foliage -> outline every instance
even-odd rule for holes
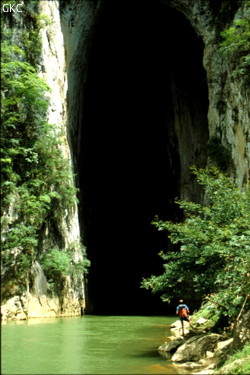
[[[61,284],[64,278],[68,275],[73,279],[77,280],[81,274],[87,275],[90,262],[87,258],[86,253],[86,249],[79,242],[73,241],[66,250],[62,251],[57,249],[52,249],[45,252],[40,260],[43,269],[46,277],[53,291],[59,292],[61,288]],[[74,259],[74,254],[78,252],[78,259]]]
[[[235,62],[233,77],[240,77],[244,76],[245,80],[249,78],[248,76],[250,69],[250,57],[249,53],[250,47],[250,1],[246,1],[244,4],[245,11],[245,15],[240,18],[234,20],[233,25],[225,29],[221,34],[222,38],[221,47],[221,51],[226,57]]]
[[[227,318],[222,315],[220,310],[218,310],[216,305],[214,304],[209,300],[208,301],[204,301],[198,311],[195,311],[192,317],[192,324],[196,325],[197,320],[198,321],[201,317],[205,319],[204,323],[200,324],[197,325],[196,328],[197,331],[201,330],[201,331],[225,333],[225,330],[224,323],[227,323]]]
[[[86,248],[82,244],[77,241],[75,241],[69,244],[67,251],[71,253],[76,253],[81,254],[81,258],[84,259],[80,262],[74,262],[74,267],[75,265],[74,271],[76,271],[80,268],[81,273],[83,272],[85,275],[86,276],[88,275],[88,271],[91,263],[90,264],[90,260],[87,257]]]
[[[47,15],[38,13],[39,0],[25,0],[25,6],[22,7],[22,11],[20,14],[17,12],[2,12],[1,16],[3,20],[2,27],[2,33],[4,30],[4,39],[9,41],[10,44],[15,44],[20,46],[23,51],[26,60],[33,66],[37,66],[40,62],[41,50],[41,40],[39,35],[41,28],[47,25],[52,23],[52,21]],[[18,4],[15,0],[10,1],[5,1],[5,5]],[[22,20],[22,25],[20,28],[20,17]]]
[[[30,10],[26,15],[30,18],[33,26],[21,33],[18,38],[13,39],[14,29],[6,27],[6,22],[2,24],[1,84],[2,105],[1,110],[2,125],[1,132],[1,189],[2,243],[3,283],[14,279],[18,280],[20,285],[27,282],[28,272],[32,263],[37,258],[39,243],[39,235],[48,221],[53,222],[59,217],[63,217],[68,212],[75,209],[76,199],[76,190],[73,184],[73,178],[69,160],[64,157],[61,150],[62,136],[59,132],[55,133],[55,125],[47,124],[48,97],[49,87],[39,76],[35,65],[40,48],[39,31],[43,23],[48,21],[43,16],[39,16]],[[57,262],[60,272],[62,270]]]
[[[169,301],[175,297],[186,296],[195,294],[200,299],[207,297],[214,309],[218,310],[230,320],[234,319],[246,296],[250,291],[250,191],[242,191],[227,177],[214,167],[208,170],[198,170],[193,167],[193,172],[196,176],[199,184],[205,188],[207,204],[199,204],[186,201],[177,201],[177,205],[186,212],[186,218],[182,223],[165,222],[156,217],[153,223],[159,230],[168,230],[171,243],[180,245],[175,251],[160,254],[164,261],[164,273],[158,277],[154,275],[142,281],[142,286],[147,289],[151,289],[153,293],[161,291],[163,300]]]
[[[52,286],[55,291],[60,290],[60,286],[63,278],[67,276],[68,275],[70,266],[71,258],[68,253],[64,251],[60,251],[56,249],[50,249],[52,250],[46,252],[44,256],[41,260],[41,264],[47,279],[48,283]]]

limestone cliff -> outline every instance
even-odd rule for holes
[[[249,180],[249,113],[248,109],[249,93],[242,79],[234,79],[232,73],[232,62],[222,55],[220,49],[220,33],[225,27],[229,27],[234,19],[243,15],[246,9],[241,1],[234,1],[229,4],[223,2],[171,0],[165,1],[166,7],[172,7],[186,17],[197,35],[204,42],[203,57],[203,62],[206,73],[208,96],[208,107],[199,108],[194,97],[194,104],[184,98],[189,96],[188,92],[181,92],[174,79],[172,83],[172,89],[174,113],[174,122],[170,137],[174,137],[172,141],[175,145],[170,154],[177,152],[180,160],[179,183],[179,193],[181,197],[193,198],[200,195],[190,176],[189,167],[194,164],[202,166],[213,164],[220,164],[214,155],[209,154],[208,149],[209,143],[218,148],[217,155],[223,150],[229,155],[225,168],[234,176],[241,187]],[[69,106],[69,137],[73,151],[75,167],[78,168],[80,156],[80,144],[82,136],[83,106],[86,78],[90,67],[89,52],[93,45],[93,35],[98,27],[100,18],[105,10],[106,1],[60,1],[67,62],[67,69],[69,80],[68,100]],[[138,7],[144,7],[143,2],[138,2]],[[201,94],[197,89],[197,97]],[[191,109],[193,105],[195,110]]]
[[[240,186],[246,183],[249,179],[250,156],[249,149],[249,145],[250,137],[249,132],[250,128],[249,111],[249,91],[244,84],[244,79],[234,79],[232,73],[232,62],[223,57],[220,50],[220,33],[224,28],[232,25],[232,21],[247,14],[247,3],[245,7],[243,2],[237,1],[233,1],[228,4],[222,1],[215,2],[205,1],[186,2],[185,0],[169,0],[168,4],[175,8],[185,15],[195,30],[197,34],[201,36],[204,42],[204,56],[203,61],[207,76],[209,103],[208,113],[209,139],[217,139],[221,145],[228,149],[232,160],[232,166],[228,160],[228,167]]]
[[[8,299],[2,309],[3,318],[24,319],[31,317],[66,316],[80,315],[84,311],[85,305],[83,274],[65,276],[61,286],[61,292],[52,296],[39,258],[51,248],[59,250],[71,249],[71,255],[74,264],[79,264],[85,259],[81,247],[82,239],[85,245],[85,227],[88,223],[87,212],[91,212],[92,208],[85,200],[85,170],[86,153],[82,147],[87,144],[85,123],[87,118],[91,128],[92,124],[87,115],[88,93],[92,95],[93,112],[102,110],[105,114],[105,106],[110,104],[100,97],[105,96],[108,80],[103,82],[103,94],[99,94],[95,87],[89,88],[92,82],[98,83],[98,78],[88,78],[95,76],[96,70],[92,70],[92,64],[96,64],[95,44],[99,37],[98,47],[107,39],[100,38],[103,28],[109,28],[109,20],[116,18],[116,11],[111,12],[112,4],[118,6],[116,1],[96,0],[53,0],[40,2],[38,12],[47,16],[51,20],[40,31],[42,46],[40,60],[40,76],[44,78],[52,90],[48,96],[50,103],[47,116],[48,123],[53,124],[53,130],[58,139],[58,148],[76,175],[75,180],[71,174],[72,183],[79,188],[79,205],[74,204],[71,208],[55,219],[54,214],[45,220],[39,231],[39,245],[31,266],[25,292],[15,293],[18,288],[9,281],[8,292]],[[182,26],[190,35],[190,51],[188,47],[189,36],[184,35],[186,46],[175,44],[175,35],[167,40],[172,42],[169,56],[176,55],[167,66],[167,87],[161,90],[167,95],[162,99],[170,109],[168,115],[161,121],[167,139],[165,149],[161,153],[168,157],[166,171],[170,176],[168,205],[172,205],[174,198],[178,196],[198,200],[202,199],[201,192],[191,177],[189,167],[193,165],[204,167],[213,164],[220,165],[222,152],[226,153],[223,163],[224,168],[235,178],[239,186],[243,186],[249,179],[250,156],[249,89],[244,83],[244,77],[235,78],[233,74],[233,63],[225,58],[220,51],[220,32],[237,18],[245,14],[247,10],[243,2],[235,0],[231,2],[202,0],[164,0],[159,2],[166,15],[173,9],[177,20],[180,14],[185,18],[179,25],[179,38]],[[125,9],[128,16],[128,25],[135,9],[137,13],[136,21],[139,25],[133,28],[140,32],[140,15],[145,5],[149,16],[152,2],[139,0],[134,8],[129,4],[123,4],[121,9],[117,8],[117,16]],[[186,54],[199,54],[198,59],[203,57],[203,66],[193,65],[193,70],[187,80],[190,71],[184,67],[189,63],[178,64],[178,59],[182,56],[179,50],[185,47]],[[121,145],[124,149],[137,148],[136,140],[141,141],[140,131],[151,131],[142,126],[138,115],[138,130],[131,130],[135,144],[126,145],[126,139],[121,141]],[[7,231],[17,218],[18,212],[14,210],[15,202],[5,208],[4,214],[8,219]],[[132,71],[126,71],[130,61],[126,53],[122,54],[120,47],[122,58],[127,61],[118,77],[123,83],[131,77]],[[148,81],[156,72],[145,72],[141,85],[146,90]],[[99,124],[95,129],[109,139],[105,131],[106,124]],[[123,117],[130,122],[129,115],[118,113],[120,109],[115,109],[119,120],[122,125]],[[137,106],[137,99],[131,90],[121,101],[126,101],[131,94]],[[143,108],[150,103],[145,94],[144,101],[138,103]],[[100,139],[98,145],[112,158]],[[99,98],[99,106],[95,107],[95,96]],[[102,115],[98,116],[96,122],[102,122]],[[154,61],[152,50],[148,56]],[[209,146],[216,150],[212,154],[209,150]],[[114,92],[112,99],[121,94]],[[23,23],[19,20],[19,28],[23,28]],[[90,162],[89,171],[95,169]],[[152,135],[147,135],[144,139],[149,140]],[[119,84],[112,85],[119,90]],[[156,154],[158,150],[157,144],[154,149]],[[152,0],[155,6],[158,0]],[[116,34],[116,28],[111,33]]]
[[[233,78],[233,62],[223,55],[220,49],[221,31],[230,26],[234,20],[246,11],[242,2],[174,0],[167,1],[139,0],[133,3],[101,0],[97,1],[60,1],[61,18],[66,54],[68,81],[68,135],[79,189],[81,233],[86,241],[92,258],[93,270],[88,283],[89,293],[100,312],[104,305],[115,307],[112,294],[114,280],[118,280],[122,292],[138,302],[137,294],[138,280],[143,267],[149,272],[146,264],[157,262],[149,255],[157,246],[149,227],[143,222],[152,220],[154,214],[165,215],[171,220],[177,216],[173,203],[176,196],[201,202],[202,193],[190,172],[190,165],[201,167],[217,165],[236,179],[240,187],[249,180],[249,92],[244,82],[244,77]],[[120,254],[126,254],[124,263],[115,268],[118,246]],[[110,296],[103,294],[100,284],[104,279]],[[126,270],[133,267],[129,282]],[[127,308],[126,302],[120,301],[122,311]],[[129,259],[133,259],[132,267]]]
[[[1,310],[2,319],[11,319],[15,320],[42,317],[69,316],[77,316],[83,313],[85,305],[83,270],[73,274],[69,273],[64,275],[61,281],[60,290],[52,291],[40,263],[40,258],[52,248],[63,253],[70,251],[70,257],[75,267],[83,263],[83,248],[81,244],[77,206],[76,203],[65,209],[63,215],[58,215],[55,219],[53,212],[47,217],[39,230],[37,252],[33,261],[27,277],[27,286],[26,291],[19,291],[15,281],[5,281],[7,266],[2,262],[3,287],[2,302],[4,303]],[[72,170],[71,155],[67,139],[67,125],[68,111],[66,97],[68,87],[66,70],[65,51],[60,19],[59,6],[58,1],[40,1],[37,10],[39,14],[44,15],[50,20],[40,31],[40,35],[42,46],[39,63],[40,67],[40,75],[46,82],[51,90],[48,94],[49,105],[47,113],[47,122],[53,126],[54,137],[58,138],[58,148],[65,163],[69,164],[69,170]],[[6,206],[4,214],[9,225],[14,225],[20,213],[16,210]],[[12,16],[16,24],[12,24],[13,32],[17,29],[16,35],[26,26],[21,14]],[[73,174],[71,174],[72,186],[74,183]],[[11,227],[5,228],[5,232],[9,231]],[[14,42],[19,44],[18,37]],[[65,184],[62,179],[61,184]]]

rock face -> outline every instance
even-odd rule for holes
[[[82,134],[82,130],[81,126],[83,113],[81,104],[83,100],[83,87],[85,82],[88,69],[88,61],[89,47],[94,26],[97,18],[100,5],[100,1],[86,1],[75,0],[71,1],[64,1],[60,2],[60,19],[61,25],[59,26],[62,30],[65,58],[66,56],[66,65],[64,74],[67,74],[68,87],[66,92],[68,105],[67,120],[67,125],[71,150],[74,164],[77,171],[77,163],[81,156],[80,141]]]
[[[199,94],[197,85],[197,93],[189,100],[189,94],[178,82],[178,77],[170,80],[172,97],[173,117],[172,126],[168,129],[170,166],[174,167],[174,161],[179,160],[178,175],[176,179],[180,197],[201,199],[200,192],[196,189],[190,176],[189,168],[193,163],[202,166],[219,163],[210,156],[207,150],[207,142],[214,141],[218,147],[218,155],[221,147],[225,147],[230,157],[226,162],[226,168],[237,181],[239,186],[243,186],[249,178],[250,154],[249,91],[242,80],[233,78],[231,66],[219,52],[218,37],[221,30],[240,14],[245,12],[244,7],[238,0],[230,2],[229,9],[224,12],[222,6],[208,0],[187,1],[183,0],[163,0],[167,7],[171,7],[185,16],[204,45],[203,62],[207,78],[207,103],[203,104],[198,100]],[[42,59],[41,74],[46,80],[51,88],[48,122],[56,124],[55,131],[62,142],[61,150],[77,173],[80,169],[82,150],[81,141],[84,137],[83,118],[84,111],[83,102],[87,75],[89,68],[89,55],[93,40],[93,36],[104,8],[105,0],[51,0],[53,1],[39,1],[40,11],[50,17],[54,21],[41,31],[42,41]],[[32,316],[58,316],[79,315],[84,310],[85,304],[83,277],[75,279],[65,278],[62,295],[51,299],[48,295],[47,287],[37,264],[34,270],[34,280],[43,279],[43,284],[36,285],[22,297],[16,296],[6,303],[2,311],[3,318],[23,319]],[[80,231],[77,207],[71,212],[65,212],[65,216],[58,219],[57,228],[65,249],[72,243],[80,243]],[[54,246],[57,241],[54,229],[48,225],[44,230],[44,243]],[[82,254],[76,249],[73,256],[76,261],[82,261]],[[84,205],[82,195],[80,195],[80,215],[83,215]],[[84,237],[84,225],[81,226],[81,236]],[[75,185],[80,186],[77,176]],[[211,344],[217,341],[214,336]],[[128,2],[127,8],[132,7]],[[201,338],[201,346],[204,346]]]
[[[188,99],[189,93],[181,92],[181,87],[176,85],[176,81],[172,81],[172,88],[174,116],[174,126],[173,131],[177,140],[177,150],[180,160],[180,197],[189,197],[193,194],[197,196],[198,192],[193,193],[194,187],[190,178],[189,167],[194,164],[208,163],[212,162],[206,154],[207,140],[214,140],[228,151],[231,159],[226,161],[227,167],[235,178],[241,187],[249,178],[250,157],[249,132],[248,91],[240,79],[233,79],[230,67],[219,51],[218,36],[225,26],[243,11],[238,1],[234,1],[224,13],[220,5],[216,6],[207,1],[199,0],[191,3],[184,0],[170,0],[165,2],[167,7],[172,7],[184,15],[188,20],[204,44],[203,61],[207,76],[208,102],[207,114],[205,107],[201,108],[197,106],[198,100],[194,99],[194,104]],[[80,142],[82,131],[82,119],[84,109],[81,104],[84,96],[84,86],[89,68],[88,56],[92,41],[92,37],[106,1],[82,1],[73,0],[61,3],[61,19],[67,57],[68,91],[69,113],[68,122],[71,146],[73,150],[75,166],[77,166],[80,155]],[[190,111],[193,105],[196,106],[194,112]],[[188,187],[192,184],[192,190]],[[201,92],[197,92],[198,97]]]
[[[225,20],[231,21],[240,14],[246,12],[246,8],[240,6],[240,2],[235,1],[231,4],[227,15],[220,9],[220,5],[217,7],[208,1],[198,0],[189,4],[183,0],[170,0],[168,3],[186,16],[194,28],[197,34],[201,36],[204,42],[204,57],[203,61],[207,74],[209,101],[208,117],[209,135],[210,139],[218,139],[225,148],[229,150],[232,160],[231,172],[235,177],[240,187],[249,180],[250,154],[250,122],[248,104],[249,92],[241,79],[234,79],[232,76],[232,71],[225,58],[221,56],[218,46],[218,35],[223,28],[227,26]],[[228,159],[228,169],[230,163]]]
[[[39,12],[53,21],[41,29],[42,53],[40,57],[40,75],[48,84],[51,89],[49,96],[49,100],[50,104],[47,116],[47,122],[53,125],[53,130],[58,140],[58,147],[62,155],[70,165],[72,165],[70,149],[67,138],[67,128],[68,110],[66,98],[68,85],[67,80],[65,54],[63,35],[61,29],[61,22],[58,1],[39,1]],[[83,273],[79,273],[78,276],[66,276],[62,284],[60,293],[51,293],[45,276],[42,268],[38,261],[34,261],[31,268],[26,291],[7,300],[1,309],[1,318],[4,320],[19,320],[38,317],[41,318],[61,316],[78,316],[83,313],[85,306],[84,286]],[[40,236],[40,240],[38,252],[41,253],[51,248],[63,250],[72,247],[71,256],[75,264],[82,262],[83,258],[81,246],[79,223],[77,206],[76,205],[69,210],[65,210],[65,214],[53,221],[48,220],[45,225]],[[17,213],[10,209],[9,212],[9,222],[11,223]],[[18,19],[18,28],[22,27],[22,20]],[[11,292],[12,295],[16,293],[13,286]],[[72,173],[72,183],[74,183]]]
[[[175,196],[201,202],[203,198],[201,188],[195,184],[189,168],[192,164],[202,168],[208,166],[221,164],[220,157],[225,149],[229,158],[223,161],[223,167],[236,179],[239,186],[243,186],[249,178],[249,133],[248,92],[242,81],[233,79],[230,63],[219,52],[220,33],[240,11],[240,2],[235,1],[223,10],[222,1],[217,5],[209,0],[185,1],[187,0],[145,1],[138,1],[132,10],[130,3],[104,0],[96,1],[82,1],[72,0],[60,2],[61,18],[66,54],[66,67],[68,79],[68,134],[79,188],[81,233],[85,235],[93,236],[93,251],[103,244],[96,239],[96,229],[93,221],[98,225],[101,214],[97,219],[94,215],[101,205],[108,211],[110,207],[102,203],[104,199],[112,201],[110,191],[122,181],[129,180],[134,172],[126,174],[130,167],[125,160],[137,141],[139,150],[144,140],[147,148],[151,150],[152,155],[147,160],[143,155],[138,158],[138,172],[145,158],[150,165],[159,163],[153,155],[159,155],[160,164],[166,157],[163,174],[167,174],[169,181],[166,189],[162,185],[157,191],[169,189],[170,196],[161,201],[168,201],[167,210],[171,211]],[[176,10],[178,22],[175,29],[167,30],[165,43],[159,44],[162,49],[168,49],[165,70],[160,67],[162,63],[159,58],[159,70],[163,69],[160,79],[167,77],[165,89],[160,88],[163,96],[157,101],[167,103],[162,110],[166,115],[160,120],[165,128],[162,138],[166,138],[167,145],[164,150],[156,137],[152,136],[152,142],[159,144],[153,147],[147,137],[141,137],[140,132],[154,133],[156,115],[152,115],[152,128],[145,131],[147,118],[137,114],[138,121],[132,122],[133,115],[126,110],[133,96],[136,108],[139,102],[140,112],[147,112],[154,101],[155,92],[150,83],[154,77],[159,75],[157,63],[147,64],[146,60],[153,60],[154,46],[157,35],[152,31],[156,28],[155,13],[144,12],[144,8],[155,9],[159,3],[168,24],[170,11]],[[135,12],[138,26],[134,28],[138,46],[133,45],[130,30],[124,31],[117,26],[124,9],[129,20]],[[182,29],[185,21],[193,28],[190,39],[182,33],[183,40],[171,44],[171,38],[176,39],[176,28]],[[115,172],[109,167],[114,161],[118,153],[125,170],[112,182],[112,176]],[[98,296],[99,284],[96,280],[104,267],[96,265],[96,273],[93,282],[89,276],[89,291]],[[190,56],[194,56],[200,75],[196,82],[187,67]],[[131,80],[131,74],[137,81],[140,70],[144,72],[140,84],[152,98],[148,100]],[[138,57],[134,50],[143,49],[144,37],[149,39],[144,61]],[[188,46],[181,61],[173,58],[172,65],[168,62],[180,49],[184,49],[184,44]],[[116,201],[122,200],[126,191],[116,192]],[[126,80],[130,82],[132,89],[125,96]],[[208,145],[216,149],[216,157],[210,153]],[[115,146],[108,140],[109,136],[118,140]],[[115,94],[109,94],[109,86],[113,87]],[[131,93],[134,89],[139,91],[137,97]],[[124,142],[124,138],[125,131],[130,134]],[[115,42],[109,44],[107,40],[115,38]],[[119,149],[124,149],[124,154],[120,156]],[[128,181],[128,189],[133,183]],[[153,186],[148,195],[153,194]],[[89,185],[86,181],[95,180]],[[99,183],[103,187],[95,188]],[[138,70],[138,74],[134,73],[133,69]],[[134,64],[136,68],[128,68]],[[94,254],[93,259],[100,256]],[[122,64],[120,60],[128,62]],[[112,288],[112,282],[108,289]],[[143,100],[139,101],[141,95]]]
[[[59,5],[59,1],[40,1],[39,5],[41,14],[44,14],[54,21],[41,29],[42,49],[42,53],[41,57],[42,63],[41,75],[48,84],[51,90],[49,99],[50,103],[48,114],[48,123],[54,124],[53,129],[60,140],[60,149],[63,156],[67,159],[69,164],[72,164],[71,159],[71,153],[67,138],[68,105],[66,100],[68,87],[68,80],[66,72],[66,67],[65,50],[60,18]],[[60,296],[51,297],[47,292],[43,272],[38,262],[36,266],[37,273],[33,285],[32,295],[28,294],[26,298],[25,310],[27,311],[27,317],[76,316],[81,314],[85,307],[83,275],[76,278],[66,277],[61,291]],[[60,247],[67,248],[73,243],[75,244],[80,243],[80,235],[78,213],[76,205],[72,212],[65,212],[65,216],[57,219],[57,224],[58,230],[63,241]],[[46,248],[46,243],[57,246],[57,240],[54,233],[54,229],[48,226],[44,234],[44,245]],[[78,246],[76,246],[72,256],[75,261],[82,261],[82,255]],[[41,291],[35,286],[36,280],[39,280],[39,284],[43,286]]]

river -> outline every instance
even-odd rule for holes
[[[149,316],[102,316],[86,315],[81,317],[48,319],[33,319],[28,321],[3,323],[2,328],[2,374],[137,374],[178,374],[176,368],[168,361],[159,355],[157,347],[163,343],[169,333],[169,326],[176,318]]]

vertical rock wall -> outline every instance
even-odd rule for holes
[[[71,166],[71,154],[67,138],[67,131],[68,109],[66,98],[68,88],[65,55],[65,50],[60,18],[59,5],[59,1],[39,1],[39,13],[45,15],[49,20],[48,24],[41,29],[42,50],[40,66],[40,75],[48,84],[51,89],[49,97],[48,123],[53,125],[53,129],[58,139],[58,146],[63,156]],[[2,320],[9,319],[15,320],[42,317],[73,316],[78,316],[83,313],[85,306],[84,286],[83,273],[78,273],[77,276],[69,275],[63,280],[62,289],[59,295],[49,293],[49,288],[42,268],[38,261],[35,261],[30,272],[33,283],[31,288],[27,284],[27,291],[8,300],[1,310]],[[64,250],[70,247],[72,248],[71,256],[75,263],[82,262],[83,256],[80,243],[81,243],[79,225],[77,205],[69,211],[66,208],[63,216],[53,220],[53,224],[49,219],[40,237],[39,253],[43,253],[52,248]]]
[[[65,55],[65,49],[61,24],[59,8],[59,1],[40,1],[40,13],[44,14],[52,20],[51,24],[41,30],[42,44],[42,75],[51,88],[50,98],[50,104],[48,116],[48,122],[54,125],[54,129],[61,141],[61,152],[67,158],[69,163],[72,164],[71,159],[71,154],[67,138],[68,107],[66,98],[67,96],[68,84]],[[83,276],[81,275],[74,280],[69,275],[65,280],[64,289],[60,301],[60,310],[59,315],[66,316],[80,315],[85,306],[84,293]],[[65,212],[65,215],[58,224],[61,236],[64,240],[64,248],[69,247],[71,243],[80,244],[80,233],[77,207],[75,206],[74,210],[70,212]],[[79,246],[75,245],[72,256],[76,262],[82,261],[82,254]],[[50,235],[50,228],[48,228],[48,238]]]
[[[209,135],[209,139],[217,139],[228,152],[231,157],[231,161],[228,161],[228,168],[231,174],[236,180],[239,186],[244,185],[249,180],[250,158],[250,131],[249,108],[249,90],[241,79],[237,79],[233,78],[230,63],[224,58],[219,50],[220,33],[225,27],[229,27],[232,20],[245,12],[244,2],[237,1],[233,1],[223,8],[222,2],[213,2],[200,0],[189,2],[182,0],[171,0],[166,3],[178,10],[186,16],[198,35],[202,37],[205,46],[203,63],[207,73],[207,78],[209,101],[208,117]]]
[[[75,168],[77,169],[77,164],[81,156],[80,143],[83,128],[81,127],[82,119],[82,113],[83,89],[85,82],[88,69],[88,58],[89,44],[91,40],[95,18],[99,8],[99,1],[78,0],[67,2],[61,2],[60,13],[61,11],[61,26],[63,35],[66,60],[66,72],[68,80],[67,102],[68,104],[68,128],[70,145]]]
[[[249,178],[250,156],[249,91],[240,79],[236,80],[232,77],[231,67],[218,51],[220,31],[238,14],[245,11],[240,8],[240,2],[236,0],[232,1],[228,20],[222,19],[218,9],[222,2],[205,1],[165,0],[166,6],[170,6],[184,14],[196,32],[202,39],[204,43],[204,54],[203,63],[206,70],[207,78],[209,106],[206,120],[205,113],[199,118],[200,109],[195,113],[190,112],[190,107],[185,111],[185,105],[189,107],[189,101],[180,103],[178,94],[174,81],[172,88],[175,117],[174,124],[174,130],[177,141],[181,167],[180,174],[180,193],[182,197],[191,198],[198,193],[189,189],[188,169],[190,164],[197,164],[200,158],[204,161],[207,157],[206,153],[203,149],[207,139],[217,139],[229,152],[231,160],[230,171],[241,187]],[[102,8],[103,0],[54,0],[52,1],[40,1],[40,11],[50,17],[53,22],[42,30],[42,43],[43,47],[41,73],[52,89],[50,96],[50,106],[48,118],[49,123],[55,124],[55,131],[63,142],[61,148],[62,152],[74,166],[76,174],[81,157],[81,140],[84,135],[82,126],[83,110],[82,106],[86,76],[88,71],[88,55],[92,34]],[[2,314],[15,319],[23,319],[29,317],[66,316],[79,315],[85,308],[84,296],[83,277],[74,281],[69,276],[65,280],[64,289],[60,297],[52,299],[47,296],[45,291],[41,296],[33,290],[25,296],[20,297],[16,296],[3,307]],[[66,212],[57,224],[65,249],[73,242],[80,244],[80,233],[77,206],[72,212]],[[44,231],[44,247],[48,243],[54,244],[57,238],[48,224]],[[44,280],[39,265],[34,265],[36,281]],[[76,250],[73,255],[76,261],[82,261],[82,253]],[[81,201],[81,209],[84,210],[84,202]],[[183,119],[183,110],[188,116]],[[208,157],[207,162],[208,166],[210,162]],[[207,121],[209,134],[207,134]]]
[[[208,142],[214,139],[227,150],[230,157],[227,168],[241,187],[249,177],[249,131],[249,114],[247,109],[248,95],[241,82],[233,80],[230,74],[230,68],[218,50],[220,33],[234,17],[239,6],[237,1],[232,1],[232,6],[227,19],[218,11],[223,1],[209,1],[165,0],[165,4],[168,11],[170,6],[185,16],[204,44],[203,57],[203,64],[206,71],[207,103],[198,108],[199,86],[194,86],[191,79],[189,83],[190,91],[185,91],[186,87],[182,85],[176,69],[176,76],[172,80],[173,123],[167,136],[172,143],[169,147],[169,164],[178,170],[176,173],[179,185],[179,191],[175,193],[183,198],[201,200],[201,191],[195,185],[190,175],[189,167],[194,164],[198,166],[209,165],[216,162],[207,155],[207,148]],[[82,168],[81,179],[87,178],[83,167],[85,154],[81,149],[86,142],[82,140],[88,136],[85,125],[83,111],[84,95],[88,95],[86,81],[90,62],[89,53],[93,41],[92,37],[96,30],[100,32],[106,21],[108,29],[110,13],[119,20],[119,12],[125,8],[128,18],[134,16],[135,8],[128,4],[123,3],[124,8],[116,6],[114,10],[110,9],[115,2],[110,1],[105,13],[103,13],[105,0],[96,1],[84,0],[61,1],[61,19],[65,45],[69,87],[68,88],[68,126],[70,143],[76,172]],[[85,182],[81,181],[80,203],[81,217],[89,221],[88,214],[94,208],[85,204],[83,190],[86,186]],[[119,95],[119,83],[126,71],[125,64],[117,76],[117,95]],[[198,52],[187,48],[187,53],[183,60],[183,65],[185,69],[189,55]],[[151,1],[141,1],[136,4],[137,13],[139,6],[143,7],[145,3],[150,6]],[[117,40],[120,44],[119,34],[120,30],[113,26],[112,34],[117,32]],[[169,49],[170,54],[184,47],[180,42],[173,51]],[[128,50],[124,47],[124,56],[133,52],[130,45]],[[137,14],[138,30],[142,26],[139,12]],[[93,225],[93,237],[98,236],[98,229]],[[149,80],[149,75],[155,73],[149,70],[145,75],[145,81]],[[93,99],[93,112],[98,110],[98,106]],[[99,85],[91,88],[94,97]],[[100,131],[96,138],[102,143]],[[96,251],[98,260],[98,244],[92,251]],[[176,36],[173,30],[171,36],[174,41]],[[111,180],[106,175],[108,188]],[[109,84],[108,80],[104,81],[104,88]],[[97,201],[97,194],[93,193],[93,199]],[[97,267],[93,272],[101,273]],[[148,44],[149,54],[153,52]],[[154,28],[152,22],[147,27]],[[200,61],[203,56],[195,56]],[[172,181],[172,185],[176,187],[177,183]],[[104,23],[98,23],[102,17]],[[177,160],[181,164],[176,168]],[[148,109],[142,106],[142,111]],[[94,162],[89,168],[94,168]],[[86,231],[83,226],[82,234]],[[107,38],[112,37],[104,33]],[[188,68],[184,72],[189,74]],[[106,131],[106,122],[103,127]],[[125,37],[126,42],[130,39]],[[93,129],[95,121],[93,118]],[[180,22],[179,27],[183,26]],[[197,92],[193,94],[196,88]],[[96,96],[100,95],[99,91]]]
[[[174,0],[165,1],[167,6],[171,6],[186,17],[196,32],[202,39],[204,43],[204,57],[203,61],[207,76],[209,104],[207,118],[194,119],[190,117],[186,126],[178,114],[178,92],[175,96],[175,86],[173,90],[174,103],[176,111],[175,129],[178,140],[181,166],[180,187],[182,197],[192,198],[196,193],[188,188],[192,183],[190,179],[189,166],[196,163],[196,165],[207,156],[204,149],[207,139],[217,139],[220,144],[227,149],[232,158],[228,164],[228,168],[241,187],[249,178],[250,157],[249,134],[249,92],[240,80],[234,80],[226,60],[218,50],[220,31],[229,24],[238,13],[242,11],[240,2],[235,0],[224,8],[222,2]],[[61,1],[61,20],[64,39],[67,63],[67,72],[69,85],[68,90],[68,100],[69,108],[68,117],[71,148],[73,152],[74,162],[76,168],[81,157],[80,144],[83,129],[81,128],[83,107],[79,104],[83,102],[84,86],[88,69],[88,53],[92,35],[98,15],[102,11],[103,1],[83,1],[73,0],[69,2]],[[190,157],[195,141],[197,157]],[[197,124],[200,120],[200,127],[195,129],[190,123],[194,120]],[[187,134],[192,134],[193,141],[189,140]],[[207,120],[209,134],[205,134],[207,130],[205,124]],[[183,113],[186,108],[182,108]],[[197,108],[197,113],[201,110]]]

